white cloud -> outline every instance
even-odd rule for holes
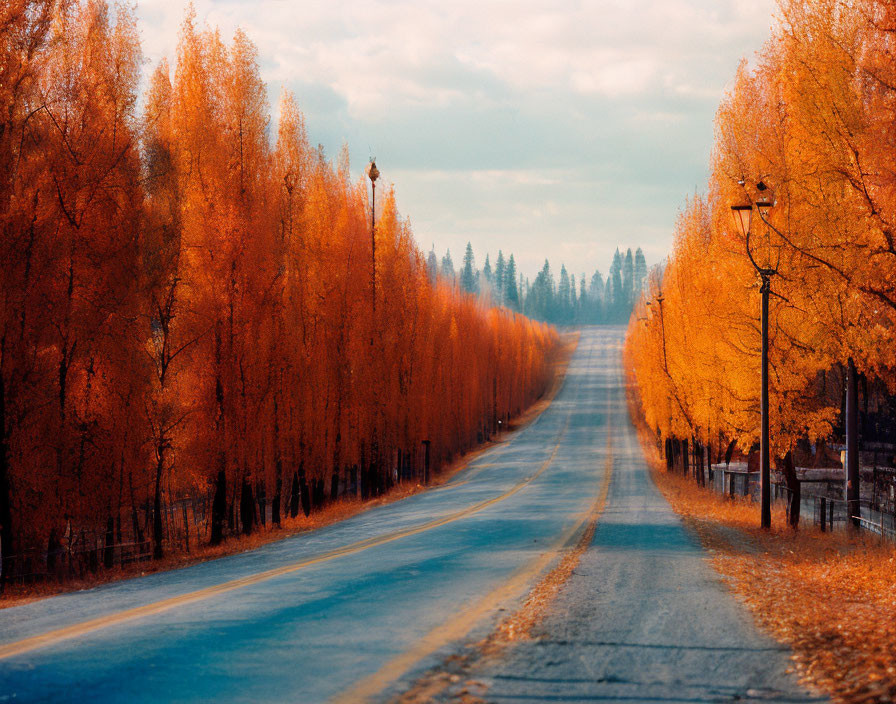
[[[478,253],[502,247],[537,269],[546,254],[576,258],[576,268],[604,268],[616,244],[640,244],[656,256],[671,244],[670,232],[680,200],[704,180],[715,107],[741,56],[759,48],[771,23],[772,0],[609,0],[565,2],[538,0],[346,0],[342,2],[274,0],[195,0],[198,21],[219,26],[226,37],[242,26],[258,45],[263,76],[270,86],[272,106],[281,85],[293,90],[305,109],[311,141],[321,141],[332,154],[347,140],[359,165],[371,151],[378,156],[384,176],[395,181],[402,209],[413,219],[420,239],[459,251],[469,239]],[[145,53],[150,64],[174,53],[185,6],[178,0],[142,0],[138,8]]]

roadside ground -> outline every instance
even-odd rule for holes
[[[794,651],[794,667],[802,682],[827,692],[835,701],[853,703],[896,701],[896,547],[866,533],[822,532],[812,525],[794,531],[786,527],[783,509],[777,507],[773,514],[773,530],[764,533],[759,527],[758,506],[742,499],[730,500],[701,487],[681,475],[671,475],[653,464],[653,479],[673,508],[698,535],[710,553],[712,565],[747,604],[761,627]]]
[[[796,532],[787,526],[783,505],[774,505],[770,532],[759,529],[759,507],[748,498],[728,498],[695,484],[692,479],[665,471],[658,452],[629,397],[629,403],[654,482],[672,506],[711,554],[711,563],[750,609],[760,627],[793,650],[794,668],[802,683],[828,693],[834,701],[851,704],[896,702],[896,545],[866,532],[821,532],[817,526],[803,525]]]

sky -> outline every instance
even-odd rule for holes
[[[650,265],[661,261],[671,249],[673,224],[686,196],[704,188],[712,143],[714,114],[742,58],[751,58],[768,36],[774,17],[774,0],[611,0],[583,1],[488,0],[194,0],[198,23],[218,27],[228,40],[240,26],[258,46],[262,77],[267,83],[274,124],[279,93],[285,88],[293,92],[304,114],[310,141],[334,156],[347,144],[357,176],[375,156],[383,184],[394,184],[400,212],[411,221],[419,247],[427,251],[434,245],[439,257],[449,248],[457,266],[469,241],[481,267],[487,252],[514,252],[519,270],[531,278],[548,258],[557,272],[563,262],[573,273],[607,271],[614,249],[641,246]],[[173,58],[186,4],[180,0],[140,0],[136,7],[148,74],[162,57]]]

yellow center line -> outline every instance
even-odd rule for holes
[[[417,662],[465,636],[483,616],[526,592],[536,576],[543,572],[554,560],[560,550],[573,545],[575,537],[592,522],[596,522],[605,509],[613,471],[611,400],[608,396],[607,411],[606,462],[599,492],[594,502],[567,531],[563,532],[546,551],[516,571],[511,577],[470,607],[462,610],[457,616],[431,630],[410,648],[385,664],[378,670],[347,690],[330,699],[331,704],[346,704],[366,701],[381,693],[385,688],[411,669]],[[549,463],[556,452],[555,448]]]
[[[106,615],[6,644],[0,646],[0,660],[15,656],[115,625],[157,614],[302,570],[308,567],[385,544],[443,526],[476,513],[514,495],[540,476],[552,462],[559,448],[570,422],[570,411],[550,455],[533,475],[524,479],[505,493],[456,512],[420,525],[360,541],[325,552],[318,556],[216,585],[141,606]]]

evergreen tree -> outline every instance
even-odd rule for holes
[[[515,262],[513,253],[511,254],[506,266],[505,277],[504,294],[507,307],[519,312],[520,306],[516,268]]]
[[[495,281],[494,284],[494,295],[495,303],[500,306],[504,304],[504,289],[506,268],[505,261],[502,251],[500,249],[499,251],[494,274]]]
[[[647,267],[645,258],[641,248],[638,247],[635,254],[634,273],[634,291],[635,297],[636,299],[643,289],[645,281],[647,277]]]
[[[493,277],[492,270],[488,254],[487,253],[486,258],[482,272],[483,277],[490,287],[493,283]]]
[[[554,285],[549,263],[546,258],[543,268],[536,277],[527,297],[527,308],[529,315],[537,319],[548,321],[552,320],[554,316]]]
[[[450,254],[450,250],[446,250],[446,253],[442,259],[441,266],[441,274],[442,278],[449,282],[453,282],[455,278],[455,272],[452,259]]]
[[[466,292],[472,294],[478,293],[477,273],[475,267],[474,253],[470,241],[466,247],[460,279],[461,288]]]
[[[434,283],[438,277],[439,267],[437,257],[434,250],[434,244],[432,249],[429,253],[426,260],[427,272],[430,281]]]
[[[589,289],[589,303],[590,307],[589,316],[589,322],[599,324],[604,322],[604,316],[605,286],[603,278],[600,272],[596,270],[592,276]]]
[[[623,287],[623,297],[625,310],[630,310],[634,303],[634,264],[632,250],[629,248],[626,253],[623,265],[622,279]]]
[[[570,279],[567,271],[565,265],[561,265],[561,269],[559,283],[557,293],[557,322],[562,323],[569,323],[571,318],[570,301]]]
[[[607,313],[606,322],[611,323],[615,323],[622,319],[622,312],[625,307],[622,276],[623,258],[617,247],[615,252],[609,275],[606,284],[606,289],[605,302]]]

